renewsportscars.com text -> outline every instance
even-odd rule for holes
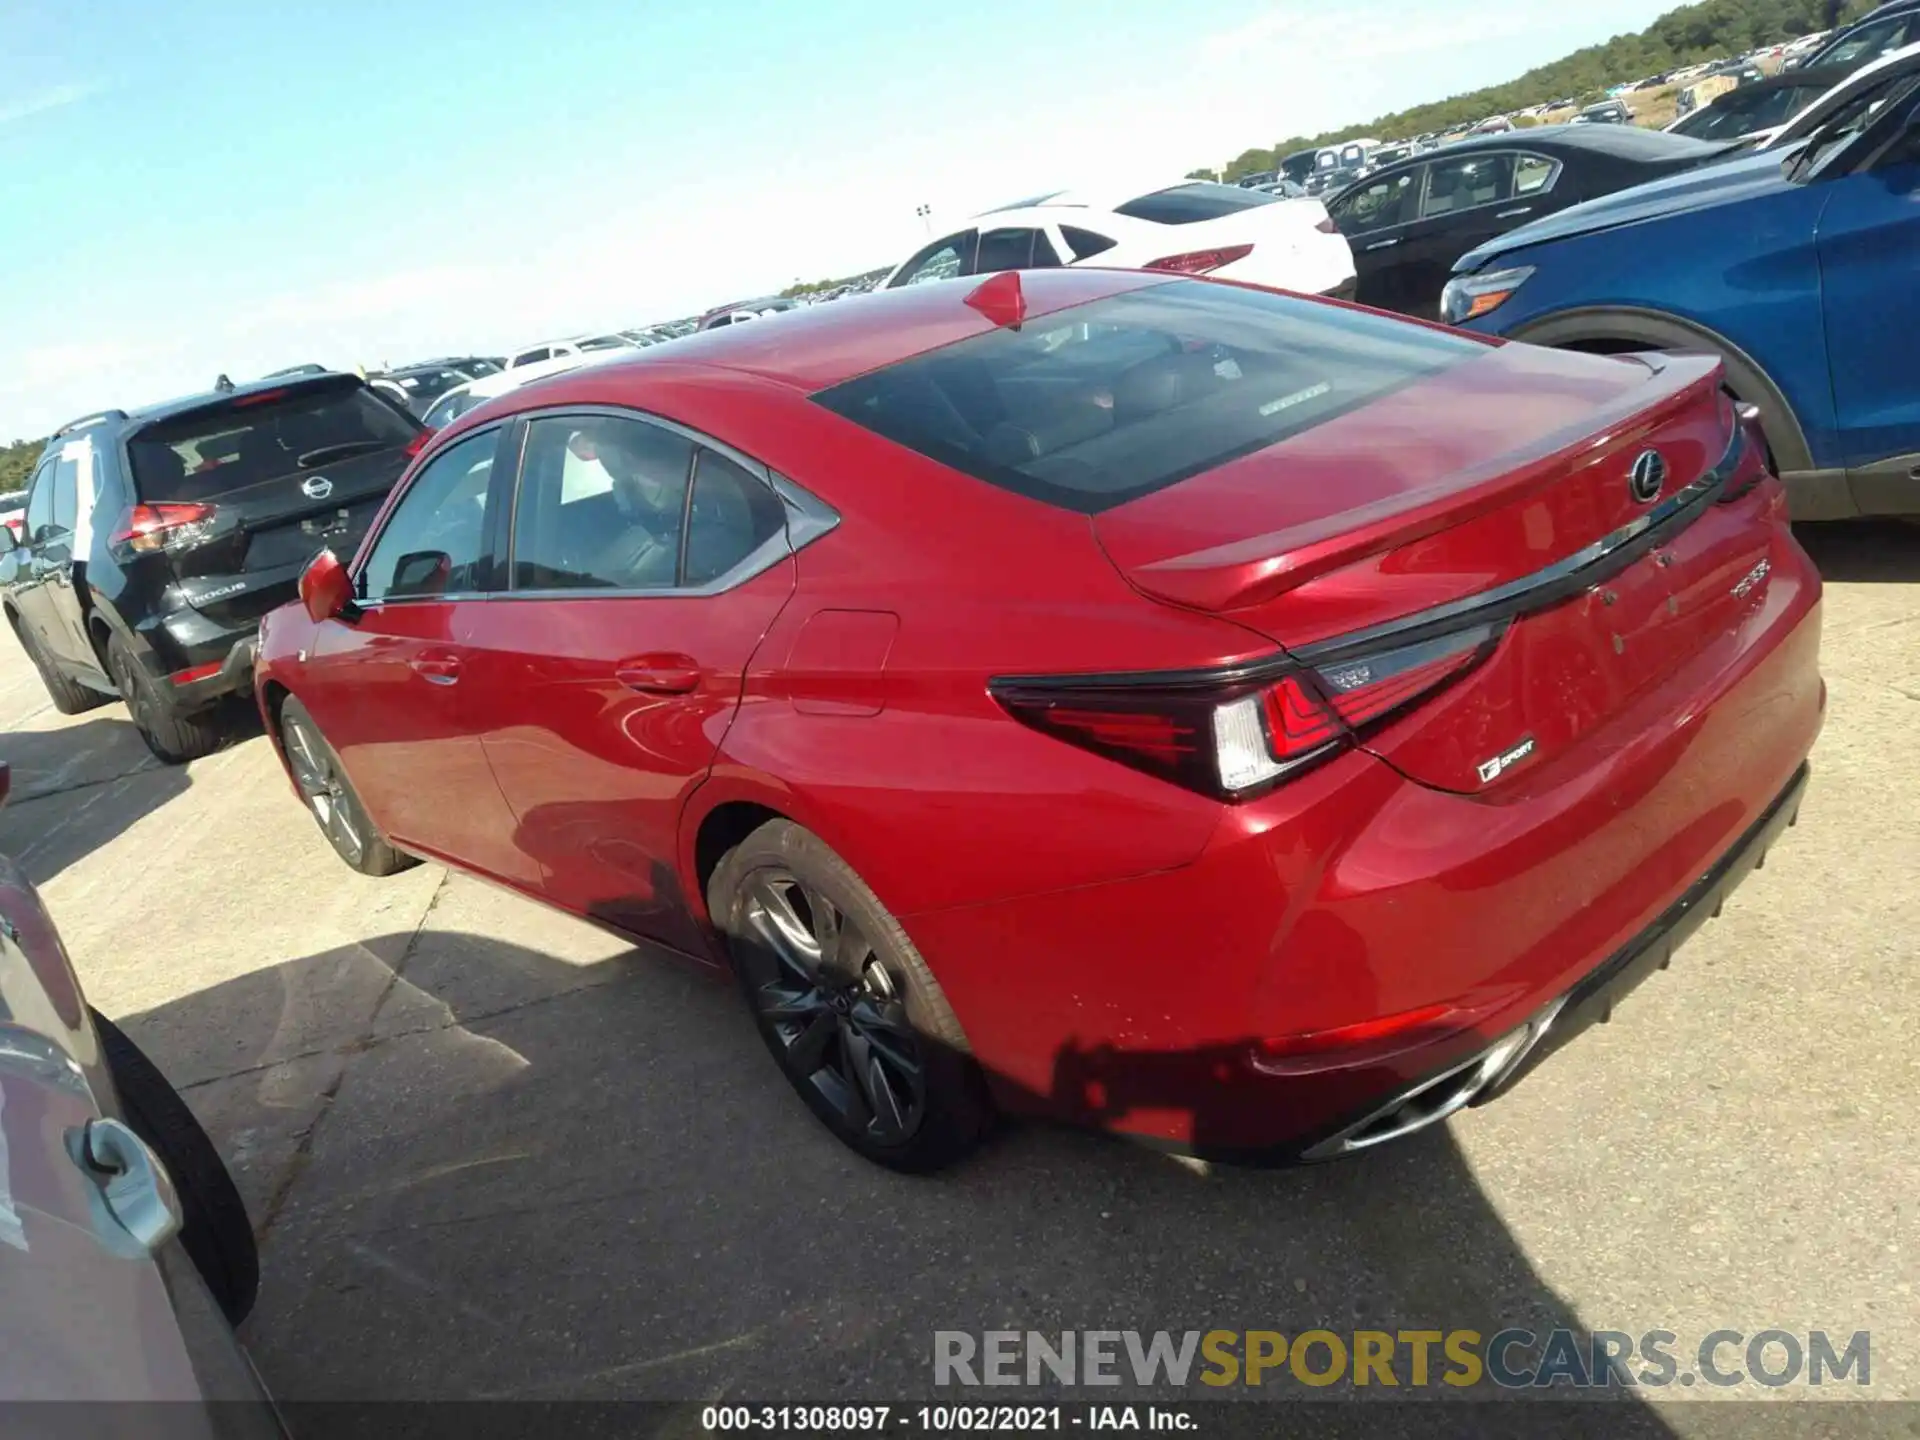
[[[1403,1387],[1604,1388],[1871,1385],[1871,1332],[1717,1330],[1685,1343],[1674,1331],[1546,1331],[1506,1328],[1487,1334],[1477,1330],[1237,1331],[936,1331],[933,1341],[935,1384],[943,1386],[1087,1385],[1256,1386],[1270,1385]]]

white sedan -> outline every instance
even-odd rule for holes
[[[1335,227],[1320,200],[1289,198],[1207,181],[1184,181],[1141,193],[1054,192],[976,216],[967,227],[930,243],[894,269],[880,288],[892,288],[958,276],[1077,264],[1213,275],[1306,293],[1352,298],[1356,271],[1348,241]]]
[[[619,334],[605,334],[542,342],[517,351],[508,359],[506,368],[510,370],[533,364],[538,364],[553,359],[605,351],[639,349],[631,339]]]
[[[571,371],[585,365],[632,358],[640,347],[629,345],[621,347],[609,347],[585,353],[576,351],[518,365],[450,389],[437,398],[422,417],[422,424],[429,430],[442,429],[462,415],[491,399],[542,379]]]

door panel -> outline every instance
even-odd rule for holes
[[[1824,316],[1837,425],[1846,464],[1856,469],[1891,457],[1920,454],[1920,364],[1913,347],[1913,336],[1920,331],[1920,155],[1885,167],[1827,182],[1830,195],[1819,222],[1818,242]],[[1876,482],[1920,489],[1904,472]]]
[[[402,848],[425,850],[459,864],[521,885],[537,885],[539,873],[525,864],[513,842],[514,818],[498,789],[472,719],[461,638],[462,610],[484,609],[484,601],[412,601],[371,607],[353,621],[329,620],[315,634],[312,664],[299,696],[344,762],[349,776],[376,825]]]
[[[1399,309],[1424,318],[1439,319],[1438,301],[1456,259],[1484,241],[1523,222],[1532,202],[1513,196],[1514,153],[1502,151],[1484,151],[1448,160],[1437,160],[1431,165],[1419,222],[1410,227],[1398,258]]]
[[[461,685],[487,716],[482,742],[516,820],[515,841],[525,867],[539,869],[547,896],[565,908],[686,950],[701,945],[674,875],[679,816],[688,795],[705,776],[738,704],[747,662],[793,591],[796,564],[790,557],[724,594],[624,597],[554,594],[496,599],[476,608]]]

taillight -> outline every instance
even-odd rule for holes
[[[1337,225],[1330,216],[1323,216],[1316,224],[1314,228],[1321,233],[1330,234],[1339,233]]]
[[[211,538],[217,514],[215,505],[202,503],[145,503],[132,506],[111,538],[112,545],[137,554],[188,549]]]
[[[1165,257],[1147,264],[1146,269],[1194,275],[1208,273],[1245,258],[1254,248],[1252,243],[1194,251]]]
[[[1259,679],[1224,677],[1217,683],[1198,676],[1052,677],[994,680],[989,689],[1011,717],[1037,730],[1198,792],[1229,800],[1247,799],[1349,747],[1364,729],[1388,719],[1475,666],[1490,650],[1504,627],[1484,624],[1422,641],[1313,666],[1283,663]]]
[[[423,428],[403,449],[403,453],[410,459],[419,455],[432,439],[436,431],[430,428]]]

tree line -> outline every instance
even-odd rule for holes
[[[29,441],[18,440],[0,451],[0,493],[23,490],[46,443],[42,439]]]
[[[1608,86],[1646,78],[1686,65],[1723,58],[1847,23],[1874,7],[1875,0],[1705,0],[1667,12],[1639,33],[1618,36],[1529,71],[1514,80],[1317,134],[1291,136],[1267,148],[1253,147],[1239,154],[1220,171],[1203,168],[1189,173],[1191,178],[1232,180],[1275,168],[1287,154],[1365,136],[1391,140],[1468,125],[1489,117],[1558,100],[1598,101]]]

